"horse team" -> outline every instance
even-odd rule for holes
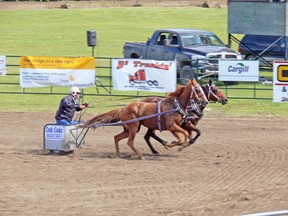
[[[133,102],[121,108],[115,109],[105,113],[96,116],[84,123],[81,127],[92,128],[105,123],[122,122],[123,130],[122,132],[114,136],[115,147],[117,156],[120,156],[119,142],[123,139],[128,138],[128,142],[127,143],[137,158],[141,159],[141,152],[135,148],[134,143],[135,138],[142,125],[148,129],[144,137],[153,154],[159,154],[153,147],[150,142],[151,137],[157,140],[166,148],[171,148],[175,146],[179,146],[179,151],[188,146],[194,143],[201,134],[200,130],[196,127],[202,116],[203,111],[209,102],[218,102],[223,105],[227,103],[227,99],[224,95],[210,79],[207,85],[201,85],[194,79],[188,81],[186,86],[177,86],[176,91],[169,94],[167,98],[148,97],[138,102]],[[155,134],[156,130],[162,131],[165,130],[170,131],[178,140],[170,143],[163,140]],[[196,132],[196,136],[192,137],[192,132]]]

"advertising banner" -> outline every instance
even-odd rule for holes
[[[288,61],[274,61],[273,66],[273,102],[288,102]]]
[[[6,56],[2,55],[0,55],[0,76],[2,76],[6,75]]]
[[[94,57],[46,57],[38,56],[34,57],[30,56],[23,56],[20,60],[20,83],[21,87],[31,88],[34,87],[64,86],[76,86],[80,88],[95,86],[95,61]]]
[[[174,92],[176,89],[176,61],[157,61],[153,60],[131,59],[112,59],[112,77],[114,88],[115,90],[138,91],[164,92]]]
[[[254,82],[258,82],[259,80],[259,61],[255,61],[255,60],[251,61],[245,60],[246,61],[226,60],[219,60],[219,73],[218,80],[221,81],[239,81]]]

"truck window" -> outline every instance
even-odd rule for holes
[[[192,46],[200,43],[197,42],[197,38],[193,35],[187,35],[189,36],[184,36],[182,37],[182,41],[183,47],[187,47]]]
[[[173,34],[171,38],[171,45],[179,45],[178,42],[178,38],[176,34]]]
[[[167,33],[163,33],[159,34],[157,41],[157,45],[162,45],[163,46],[164,45],[164,41],[167,37]]]

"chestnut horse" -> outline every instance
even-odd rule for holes
[[[134,146],[134,141],[136,134],[139,130],[141,125],[142,125],[152,130],[168,130],[178,139],[177,144],[180,145],[187,145],[189,134],[186,130],[180,127],[183,121],[183,117],[182,113],[186,110],[190,100],[192,99],[202,104],[206,104],[209,103],[202,89],[196,80],[194,79],[188,81],[186,86],[182,88],[177,88],[175,92],[168,94],[170,95],[159,103],[133,102],[122,108],[116,109],[96,116],[84,123],[83,127],[96,127],[106,123],[115,122],[122,122],[124,131],[114,136],[115,147],[117,156],[120,156],[119,143],[123,138],[128,138],[128,145],[139,159],[141,159],[141,154]],[[183,143],[183,137],[180,135],[183,134],[185,138]]]
[[[203,110],[205,109],[206,105],[200,104],[198,104],[191,100],[191,104],[187,107],[188,117],[186,121],[182,123],[181,127],[186,130],[189,134],[189,138],[190,140],[188,145],[186,146],[180,147],[179,151],[180,149],[181,151],[183,147],[186,147],[192,144],[198,139],[201,134],[200,130],[196,127],[196,126],[203,115]],[[228,100],[225,96],[218,88],[215,84],[212,84],[212,80],[210,79],[208,84],[204,85],[205,86],[201,85],[201,86],[209,102],[218,102],[224,105],[226,104]],[[158,141],[159,142],[166,148],[175,146],[176,145],[167,145],[167,142],[163,140],[155,134],[155,131],[148,129],[144,137],[145,140],[154,155],[155,154],[156,155],[160,153],[154,149],[150,141],[151,137]],[[148,97],[140,101],[145,102],[156,103],[161,100],[162,100],[162,98],[156,97]],[[196,136],[192,139],[192,131],[196,132]]]

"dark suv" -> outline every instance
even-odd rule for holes
[[[274,62],[272,61],[278,59],[282,60],[285,59],[285,42],[286,38],[281,36],[277,36],[257,35],[252,35],[246,34],[242,39],[240,44],[239,45],[238,52],[242,55],[242,59],[249,60],[255,59],[259,59],[260,61],[260,65],[264,65],[269,66]],[[267,61],[266,63],[264,62]]]

